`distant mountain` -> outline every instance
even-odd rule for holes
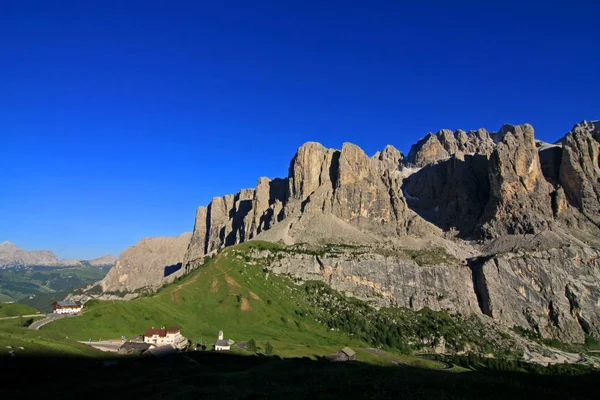
[[[51,250],[41,250],[27,251],[8,241],[5,241],[0,244],[0,269],[16,267],[28,267],[32,266],[55,267],[70,267],[81,266],[87,264],[93,266],[113,266],[116,262],[116,256],[108,255],[88,261],[59,259]]]
[[[48,266],[59,266],[64,265],[51,250],[42,250],[28,251],[20,248],[16,245],[8,241],[5,241],[0,244],[0,267],[4,268],[18,266],[37,266],[41,265]]]

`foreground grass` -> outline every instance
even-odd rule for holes
[[[304,359],[286,359],[228,354],[217,352],[190,352],[159,360],[148,359],[122,358],[119,364],[107,367],[93,360],[82,358],[0,358],[0,365],[4,379],[10,385],[3,385],[2,398],[39,398],[51,393],[60,393],[61,399],[99,398],[122,399],[142,398],[147,399],[183,398],[248,399],[402,399],[519,399],[587,399],[594,398],[598,374],[574,376],[543,376],[512,372],[479,371],[460,374],[424,369],[383,366],[356,362],[335,364]],[[64,372],[68,370],[70,379],[64,379]],[[33,376],[37,384],[30,384]]]
[[[17,357],[26,356],[46,357],[49,356],[66,356],[103,357],[105,354],[87,346],[78,343],[72,339],[58,332],[45,332],[27,329],[20,318],[0,321],[0,357],[4,356],[8,356],[11,351],[15,353]]]

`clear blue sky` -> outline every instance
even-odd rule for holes
[[[86,258],[118,253],[145,236],[174,235],[193,229],[195,207],[207,204],[212,197],[255,186],[258,176],[285,177],[290,160],[301,143],[314,140],[338,149],[345,141],[357,143],[370,155],[390,143],[405,152],[426,132],[449,128],[497,130],[503,123],[533,123],[539,138],[554,142],[580,120],[600,118],[600,2],[594,0],[555,2],[507,1],[487,2],[437,1],[131,1],[56,1],[0,0],[0,241],[9,240],[27,249],[52,249],[61,257]]]

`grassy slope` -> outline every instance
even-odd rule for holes
[[[369,347],[364,343],[352,339],[341,333],[331,331],[307,315],[300,317],[294,310],[308,310],[312,306],[306,301],[299,288],[286,279],[264,272],[262,267],[257,265],[246,265],[241,258],[234,255],[231,249],[227,249],[200,269],[151,296],[126,302],[91,301],[87,303],[82,316],[56,321],[44,327],[41,331],[61,333],[78,340],[118,339],[122,336],[141,335],[146,328],[173,325],[181,326],[183,335],[194,341],[203,337],[204,344],[214,344],[219,330],[224,330],[225,337],[240,342],[254,338],[260,347],[264,347],[264,342],[270,341],[277,354],[285,356],[321,356],[338,350],[342,346]],[[373,358],[364,354],[364,358]]]
[[[9,317],[23,315],[31,315],[40,312],[35,308],[20,304],[12,303],[13,304],[4,303],[0,303],[0,318],[5,317]]]
[[[0,357],[8,355],[9,351],[12,350],[18,355],[33,355],[37,356],[50,355],[89,356],[96,357],[100,357],[104,354],[87,346],[80,344],[58,332],[45,332],[27,329],[23,327],[24,319],[18,318],[0,321]],[[10,349],[6,346],[13,347]],[[22,347],[25,349],[18,349]]]

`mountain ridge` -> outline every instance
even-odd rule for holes
[[[197,208],[194,229],[184,254],[179,256],[184,274],[202,265],[205,257],[224,247],[255,239],[292,245],[307,244],[318,249],[307,253],[288,252],[269,267],[300,279],[316,279],[331,284],[334,289],[385,306],[397,306],[418,309],[425,307],[467,314],[480,314],[506,326],[521,326],[545,336],[571,342],[583,342],[587,334],[598,338],[600,330],[600,254],[599,185],[600,123],[584,121],[578,124],[552,147],[536,140],[532,125],[503,125],[498,132],[476,131],[443,131],[428,135],[413,146],[407,157],[390,145],[370,158],[355,144],[344,143],[341,149],[328,149],[314,141],[301,146],[291,161],[287,178],[260,178],[255,189],[244,189],[235,194],[214,198],[209,205]],[[359,253],[350,248],[336,257],[322,257],[318,247],[333,243],[367,248]],[[429,267],[417,261],[430,257],[432,248],[455,259],[457,263],[438,262]],[[134,276],[124,271],[114,279],[134,291],[141,287]],[[104,291],[112,290],[105,280]]]
[[[12,242],[7,240],[0,243],[0,268],[26,267],[35,266],[62,267],[69,267],[81,265],[88,263],[93,266],[107,266],[116,264],[116,258],[112,255],[107,255],[89,260],[59,259],[51,250],[35,250],[29,251],[21,248]]]

